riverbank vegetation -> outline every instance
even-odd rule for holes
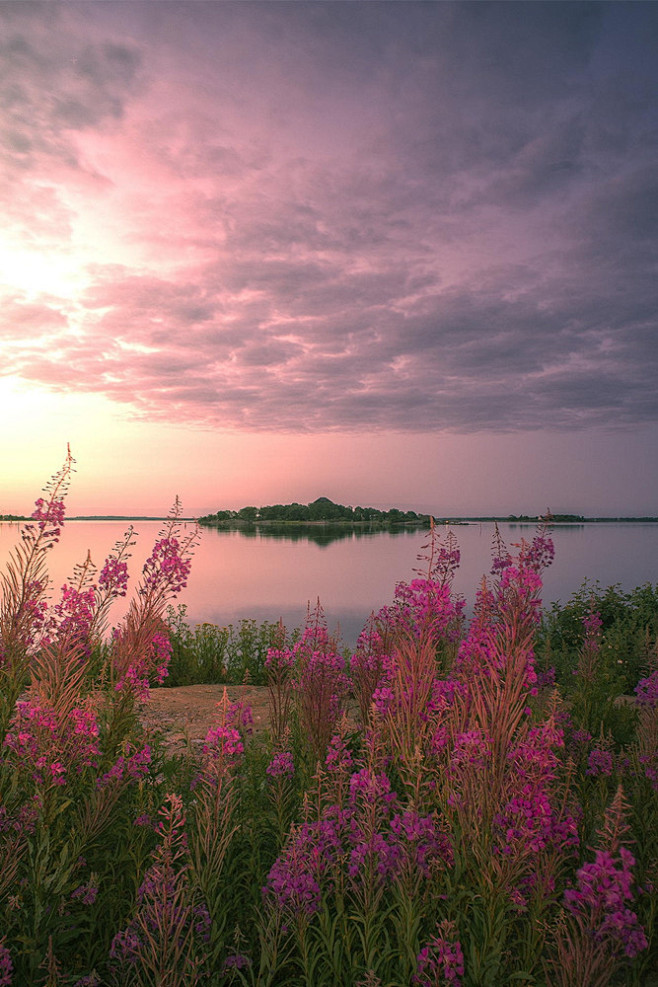
[[[315,987],[499,987],[648,986],[658,961],[658,667],[655,587],[628,594],[595,586],[542,616],[541,575],[554,553],[546,528],[513,550],[495,540],[491,575],[480,586],[472,620],[451,588],[460,555],[453,535],[440,539],[434,529],[415,577],[392,588],[392,603],[373,616],[349,657],[329,634],[319,605],[300,633],[247,621],[232,629],[187,627],[183,611],[166,609],[186,586],[196,534],[181,534],[178,504],[158,537],[122,623],[107,633],[111,603],[126,592],[131,535],[113,548],[100,571],[83,560],[53,605],[47,602],[47,558],[60,537],[71,459],[46,487],[1,580],[0,621],[0,984],[24,987],[175,987],[179,985]],[[249,708],[223,701],[203,743],[172,751],[160,736],[143,730],[140,713],[170,672],[179,676],[214,675],[262,680],[269,693],[269,730],[252,736]]]
[[[198,518],[198,524],[206,526],[233,527],[248,524],[268,524],[273,523],[312,524],[321,523],[367,525],[371,526],[410,525],[430,526],[430,516],[412,511],[404,511],[394,508],[385,511],[370,507],[354,507],[337,504],[325,497],[320,497],[306,505],[295,503],[284,505],[272,505],[259,507],[247,506],[237,511],[223,510]]]

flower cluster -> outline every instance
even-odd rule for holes
[[[169,599],[174,598],[186,587],[191,569],[191,558],[186,551],[188,546],[180,540],[174,534],[158,539],[155,544],[151,554],[144,564],[142,584],[138,592],[144,596],[155,594],[165,596]]]
[[[406,809],[400,813],[396,813],[391,820],[391,830],[397,839],[399,847],[409,856],[412,866],[424,877],[430,877],[432,865],[439,861],[448,866],[452,866],[454,859],[453,848],[449,837],[438,823],[434,815],[421,815],[413,809]]]
[[[305,823],[292,831],[283,853],[279,856],[270,870],[263,892],[265,896],[271,896],[278,910],[284,914],[312,916],[319,908],[321,900],[321,884],[326,875],[330,873],[342,849],[341,818],[326,818],[317,822]]]
[[[360,901],[366,889],[379,892],[403,874],[412,875],[415,882],[429,879],[438,866],[450,866],[453,861],[453,849],[449,838],[433,814],[422,814],[411,808],[401,806],[386,773],[363,766],[349,776],[344,803],[325,805],[319,818],[293,830],[282,852],[271,869],[264,892],[284,915],[304,915],[309,918],[319,910],[323,895],[329,895],[335,886],[347,887]]]
[[[171,657],[173,646],[168,636],[163,631],[155,631],[148,642],[144,642],[127,666],[117,679],[115,686],[117,692],[125,691],[131,694],[140,702],[146,702],[149,696],[151,680],[161,684],[168,675],[168,668]],[[115,653],[119,656],[131,646],[131,627],[123,628],[115,628],[113,632],[113,641]]]
[[[65,512],[65,504],[63,500],[59,499],[44,500],[44,498],[38,498],[35,503],[35,508],[30,517],[34,520],[38,522],[38,527],[41,532],[46,532],[46,529],[50,529],[47,533],[47,537],[55,541],[59,538],[61,528],[64,524]]]
[[[97,740],[99,732],[95,714],[91,707],[75,707],[64,715],[43,700],[36,697],[18,700],[4,744],[23,766],[32,768],[32,776],[35,782],[42,785],[54,784],[60,786],[65,785],[68,772],[74,771],[79,775],[86,767],[96,767],[100,754]]]
[[[578,870],[576,887],[566,889],[564,896],[565,905],[573,915],[585,918],[596,940],[607,945],[614,955],[623,954],[631,959],[648,946],[646,936],[636,914],[627,906],[634,898],[632,887],[633,882],[632,871],[635,861],[630,851],[621,845],[616,856],[609,850],[597,850],[594,862],[585,864]]]
[[[595,748],[589,753],[588,760],[588,765],[585,773],[589,776],[611,776],[614,769],[614,760],[612,752],[605,748]]]
[[[117,597],[125,597],[127,592],[128,576],[128,565],[126,561],[112,556],[108,556],[98,578],[98,586],[101,591],[108,592]]]
[[[204,754],[211,755],[216,759],[231,763],[242,756],[244,752],[244,746],[240,732],[234,727],[225,724],[221,724],[209,729],[206,735],[202,749]]]
[[[151,863],[138,890],[135,914],[127,927],[115,935],[110,948],[110,956],[114,963],[116,972],[120,974],[135,966],[142,965],[145,970],[161,969],[167,971],[189,967],[191,975],[198,969],[202,942],[208,931],[207,910],[204,915],[194,906],[188,881],[189,863],[185,828],[186,818],[181,797],[170,793],[159,811],[160,819],[156,827],[160,841],[153,854]],[[190,982],[197,982],[192,975]]]
[[[0,987],[8,987],[12,984],[13,966],[9,950],[5,944],[4,936],[0,941]]]
[[[138,781],[147,776],[152,758],[150,745],[145,745],[131,753],[132,747],[128,745],[125,755],[120,755],[110,769],[97,779],[96,786],[101,789],[113,784],[118,784],[124,782],[128,783]]]
[[[295,668],[292,684],[294,689],[300,722],[304,734],[308,739],[314,757],[318,760],[324,759],[329,741],[343,713],[343,703],[350,691],[351,684],[345,670],[344,658],[337,653],[322,621],[321,612],[318,608],[314,623],[307,624],[300,641],[294,646]]]
[[[293,754],[288,751],[276,752],[265,770],[270,777],[292,777],[294,774],[294,761]]]
[[[427,635],[436,645],[442,639],[449,641],[456,641],[460,633],[465,601],[452,598],[450,584],[433,578],[418,577],[409,583],[401,582],[396,585],[394,603],[380,611],[377,617],[395,634],[417,637]]]
[[[456,937],[457,931],[455,925],[448,920],[444,920],[437,927],[438,934],[431,939],[418,955],[417,960],[417,971],[412,982],[419,987],[459,987],[464,973],[464,958],[460,942]]]
[[[80,589],[66,584],[62,586],[60,601],[53,607],[45,626],[47,637],[51,639],[56,637],[60,641],[65,641],[70,648],[81,647],[83,654],[89,654],[89,635],[94,621],[97,601],[94,586],[87,589]]]
[[[649,676],[639,680],[634,690],[637,698],[638,705],[645,706],[654,707],[658,706],[658,670],[651,673]]]
[[[98,892],[98,887],[93,883],[89,883],[78,886],[72,893],[71,898],[75,900],[80,900],[82,904],[89,906],[93,905],[96,899]]]

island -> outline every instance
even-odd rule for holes
[[[308,504],[293,503],[284,505],[246,506],[236,511],[230,510],[220,510],[215,513],[200,517],[196,520],[201,526],[229,528],[255,525],[259,526],[276,525],[317,525],[322,524],[376,527],[387,527],[403,525],[417,527],[430,527],[431,515],[392,508],[386,511],[371,507],[353,507],[335,503],[326,497],[322,496]]]

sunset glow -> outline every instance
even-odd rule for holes
[[[160,513],[179,492],[189,513],[326,496],[338,501],[451,513],[537,513],[545,509],[591,514],[658,514],[658,440],[656,288],[656,4],[540,3],[119,3],[28,3],[0,4],[7,86],[3,96],[2,230],[0,234],[0,410],[3,417],[1,511],[25,512],[70,443],[79,467],[71,492],[73,513]]]

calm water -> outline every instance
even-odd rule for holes
[[[186,604],[188,621],[226,624],[244,618],[282,620],[291,627],[303,622],[308,604],[320,598],[331,630],[339,629],[346,642],[352,645],[370,612],[391,601],[396,581],[413,579],[418,555],[428,536],[422,531],[349,536],[331,540],[331,535],[318,535],[312,540],[298,532],[295,538],[203,529],[188,587],[176,602]],[[544,603],[567,600],[586,578],[606,586],[618,582],[626,591],[647,582],[658,583],[658,524],[628,523],[555,527],[553,534],[556,550],[555,563],[545,574]],[[84,561],[88,548],[99,567],[127,525],[123,522],[79,522],[66,524],[59,544],[51,551],[50,570],[53,586],[58,588],[70,575],[75,563]],[[455,583],[455,590],[472,603],[481,576],[489,570],[493,523],[454,526],[463,559]],[[135,527],[138,534],[131,561],[131,585],[135,580],[161,526],[160,522],[136,522]],[[502,523],[499,531],[508,545],[534,535],[534,526]],[[0,564],[5,561],[18,536],[18,526],[0,522]],[[126,606],[118,600],[112,618],[118,622]]]

